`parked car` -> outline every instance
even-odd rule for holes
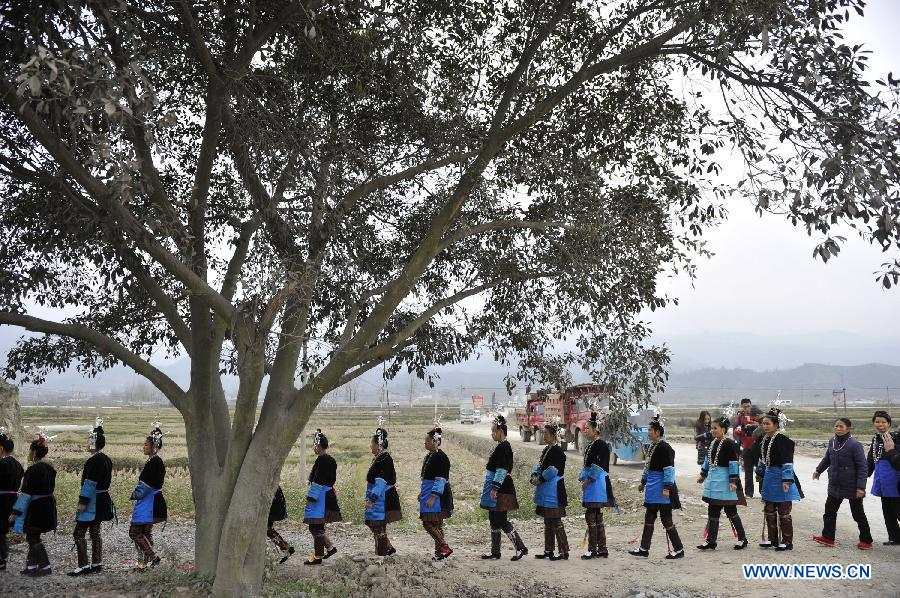
[[[459,416],[459,424],[476,424],[475,417],[476,415],[474,409],[460,409]]]

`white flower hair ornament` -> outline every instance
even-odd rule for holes
[[[736,405],[733,400],[723,410],[723,415],[729,419],[729,420],[733,418],[737,411]]]

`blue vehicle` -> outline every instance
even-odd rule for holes
[[[628,420],[632,427],[631,432],[631,438],[627,442],[612,443],[612,464],[616,464],[619,460],[632,462],[643,461],[649,448],[648,427],[651,419],[658,414],[658,409],[652,404],[648,409],[639,409],[633,405]]]

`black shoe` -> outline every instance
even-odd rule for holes
[[[35,567],[27,567],[19,572],[22,575],[29,576],[33,576],[37,570],[37,568]]]
[[[74,577],[85,575],[91,573],[91,569],[90,565],[86,565],[86,566],[78,568],[72,571],[66,573],[67,576]]]
[[[559,553],[561,554],[555,556],[551,554],[547,559],[551,561],[568,560],[570,554],[566,553]]]
[[[303,564],[309,566],[321,565],[322,563],[322,558],[314,558],[310,559],[304,560]]]
[[[641,548],[637,548],[628,551],[628,553],[634,556],[649,557],[649,550]]]
[[[583,560],[591,560],[595,558],[597,556],[592,552],[588,552],[584,554],[582,554],[580,558]]]
[[[602,551],[595,552],[594,555],[595,558],[608,558],[609,556],[608,550],[600,550]]]
[[[499,553],[490,553],[488,554],[484,554],[480,555],[480,559],[483,560],[497,560],[501,559],[501,554]]]
[[[773,547],[772,543],[768,541],[764,542],[760,542],[758,545],[759,548],[764,549],[768,549]]]
[[[282,564],[286,562],[289,558],[295,554],[295,549],[293,546],[289,546],[287,550],[285,555],[279,560],[279,563]]]
[[[103,565],[104,564],[100,563],[98,564],[94,564],[90,565],[90,574],[102,572],[103,570]]]
[[[554,553],[550,552],[550,553],[545,552],[543,553],[539,553],[534,555],[535,560],[536,559],[546,559],[553,560]]]
[[[331,548],[327,550],[325,554],[322,558],[324,559],[328,559],[329,558],[338,552],[337,548],[333,546]]]
[[[676,559],[680,559],[684,557],[684,550],[682,549],[676,552],[666,554],[665,559],[671,560]]]
[[[774,547],[775,552],[776,551],[789,551],[793,550],[793,546],[791,542],[786,544],[778,544],[780,545]]]
[[[52,570],[50,566],[44,566],[46,567],[41,567],[34,571],[30,576],[37,577],[46,576],[52,574]]]
[[[717,543],[713,542],[715,543],[705,543],[696,547],[697,549],[702,551],[709,550],[713,550],[717,547]]]
[[[392,547],[386,552],[385,556],[393,556],[397,552],[395,548],[393,547]]]
[[[521,550],[517,550],[515,554],[510,560],[514,562],[520,560],[526,555],[528,554],[528,549],[526,548],[522,548]]]
[[[735,550],[741,550],[745,549],[748,545],[748,541],[745,539],[734,545],[733,548]]]
[[[151,561],[147,564],[147,568],[154,568],[160,564],[161,563],[161,559],[159,556],[155,556],[157,557],[154,557],[152,561]]]
[[[895,546],[900,545],[900,541],[894,540],[890,540],[886,542],[881,543],[885,546]]]

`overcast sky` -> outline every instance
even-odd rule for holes
[[[841,330],[881,338],[896,336],[900,319],[900,289],[884,290],[873,274],[886,259],[879,249],[858,238],[850,238],[837,258],[825,264],[812,258],[812,250],[820,239],[808,237],[802,229],[795,229],[784,219],[772,215],[757,216],[749,204],[731,203],[729,220],[708,235],[709,246],[717,255],[700,263],[694,289],[685,278],[672,281],[671,290],[680,297],[680,305],[652,314],[649,319],[660,337],[701,332],[746,332],[764,335],[799,334]],[[890,71],[896,76],[900,73],[900,42],[896,29],[900,19],[900,0],[874,0],[867,9],[864,18],[851,19],[848,42],[865,43],[873,52],[870,61],[873,79]]]

